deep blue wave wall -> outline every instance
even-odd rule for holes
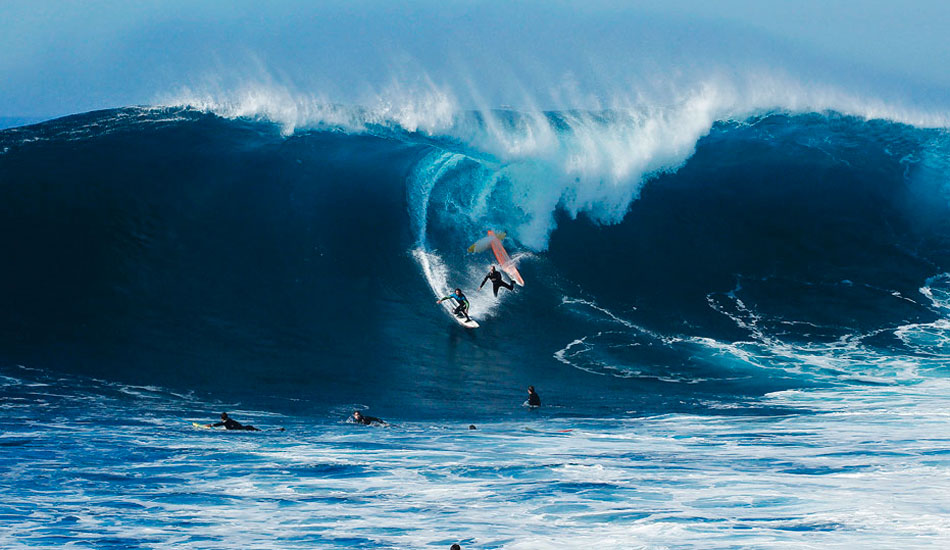
[[[933,313],[924,307],[893,300],[885,289],[913,297],[927,278],[950,267],[950,226],[946,199],[936,189],[942,184],[930,175],[918,179],[909,159],[919,158],[922,148],[917,129],[881,122],[861,122],[844,116],[770,116],[750,124],[721,125],[699,144],[696,154],[676,173],[660,175],[647,186],[621,225],[597,226],[584,219],[561,221],[551,240],[548,256],[559,271],[602,300],[647,311],[650,324],[665,331],[680,331],[684,325],[700,328],[700,332],[719,338],[738,338],[735,325],[706,305],[707,294],[727,292],[739,286],[764,311],[794,319],[858,330],[932,319]]]
[[[913,297],[926,278],[947,270],[950,233],[939,176],[925,174],[918,162],[936,134],[893,124],[822,115],[775,115],[739,124],[719,123],[683,168],[650,181],[622,223],[605,227],[561,213],[547,249],[522,266],[530,285],[504,303],[502,311],[473,334],[457,327],[432,304],[432,295],[409,251],[418,244],[408,216],[406,178],[439,142],[325,131],[283,137],[271,123],[223,119],[195,111],[130,109],[86,114],[0,133],[0,287],[0,360],[140,383],[155,383],[294,410],[370,404],[383,414],[437,414],[461,410],[475,419],[505,408],[530,382],[543,387],[555,414],[595,414],[602,410],[666,410],[696,406],[711,395],[741,397],[812,382],[762,374],[726,382],[699,371],[689,386],[649,377],[594,376],[558,363],[552,354],[588,331],[588,322],[563,307],[564,297],[588,300],[656,333],[733,340],[749,335],[709,303],[737,289],[759,312],[825,327],[789,337],[806,340],[937,318],[923,301],[894,300],[893,292]],[[662,361],[686,364],[693,359],[674,349]]]

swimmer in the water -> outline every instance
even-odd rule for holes
[[[375,423],[382,425],[388,425],[388,423],[376,417],[371,416],[367,415],[363,415],[360,411],[353,411],[352,419],[355,423],[363,425],[370,425]]]
[[[528,393],[529,397],[528,400],[528,405],[532,407],[541,407],[541,401],[539,396],[535,390],[534,386],[528,386]]]

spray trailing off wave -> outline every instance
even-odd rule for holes
[[[862,381],[912,380],[929,366],[889,373],[857,366],[896,353],[915,365],[926,332],[939,332],[945,313],[918,292],[947,271],[950,230],[946,221],[948,140],[945,131],[832,113],[771,113],[720,120],[734,105],[708,90],[671,106],[583,111],[447,110],[424,123],[407,110],[386,112],[337,106],[306,114],[310,129],[253,119],[273,112],[234,110],[227,119],[198,109],[131,109],[93,113],[3,132],[1,163],[7,235],[26,234],[3,242],[4,254],[21,260],[3,275],[5,284],[24,292],[5,297],[10,361],[56,363],[60,347],[89,346],[86,370],[114,375],[155,338],[181,343],[173,349],[154,350],[133,373],[201,384],[197,362],[209,372],[236,367],[251,376],[295,381],[291,394],[310,386],[317,402],[360,393],[351,382],[367,371],[380,378],[380,399],[397,408],[406,395],[418,395],[419,373],[432,392],[431,410],[438,410],[446,387],[439,374],[458,343],[431,341],[447,322],[431,301],[455,285],[466,289],[485,338],[509,343],[502,349],[473,342],[471,370],[476,379],[495,379],[499,363],[529,378],[540,372],[553,383],[602,386],[604,373],[654,388],[652,396],[619,392],[618,405],[630,399],[685,402],[671,386],[687,382],[690,394],[745,395],[841,380]],[[488,262],[465,251],[488,227],[509,231],[506,245],[531,283],[529,292],[477,292]],[[62,170],[43,161],[51,155],[63,159]],[[414,376],[393,375],[411,364]],[[77,266],[70,276],[58,266]]]
[[[418,173],[423,180],[437,171],[468,172],[464,177],[480,180],[480,189],[469,208],[472,217],[488,216],[491,205],[507,201],[520,211],[506,213],[520,242],[535,250],[545,249],[558,209],[575,216],[582,212],[598,223],[619,224],[647,178],[677,169],[694,153],[696,145],[717,123],[742,122],[777,113],[832,113],[865,120],[877,119],[924,128],[950,127],[950,120],[944,111],[918,109],[850,93],[836,86],[804,86],[788,75],[759,73],[752,76],[712,76],[685,83],[652,84],[647,90],[590,103],[573,97],[559,103],[587,107],[542,111],[529,99],[525,109],[470,108],[473,92],[458,94],[455,88],[425,79],[421,86],[390,85],[370,95],[362,107],[344,106],[273,83],[245,85],[233,90],[208,93],[185,90],[165,101],[167,105],[199,108],[229,118],[258,118],[277,123],[285,135],[314,130],[373,135],[435,146],[429,166],[419,166]],[[416,186],[430,185],[421,180]]]

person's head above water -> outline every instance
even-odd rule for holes
[[[353,418],[357,420],[358,420],[362,418],[362,416],[361,412],[357,410],[353,412]]]
[[[220,417],[222,420],[226,420],[228,419],[228,415],[226,412],[222,412],[220,416]]]
[[[493,263],[490,267],[490,270],[493,274],[496,270],[496,268],[494,264]]]
[[[456,288],[454,292],[457,294],[461,294],[462,292],[460,288]]]
[[[528,393],[535,393],[535,389],[534,386],[529,386],[527,390],[528,390]]]
[[[450,547],[450,550],[461,550],[461,548],[459,544],[455,543]]]

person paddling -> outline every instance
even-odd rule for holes
[[[384,425],[388,425],[388,423],[383,420],[379,418],[367,415],[363,415],[360,411],[356,410],[351,417],[353,422],[358,424],[365,425],[377,424]]]
[[[207,424],[206,427],[224,427],[228,430],[260,431],[259,429],[249,425],[244,425],[229,417],[225,411],[220,414],[221,421],[213,424]]]

